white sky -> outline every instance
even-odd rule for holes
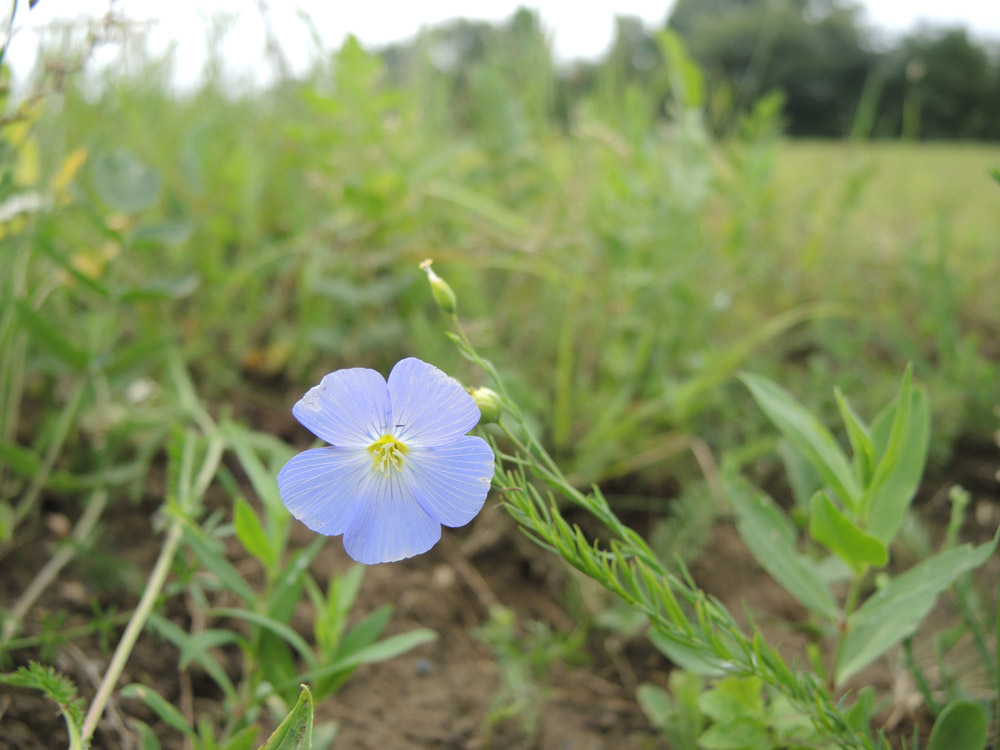
[[[516,0],[432,0],[398,2],[326,0],[192,0],[117,0],[113,6],[131,20],[150,21],[149,46],[155,53],[174,45],[176,78],[181,84],[196,81],[205,57],[205,34],[210,18],[221,13],[229,14],[231,26],[223,48],[228,67],[257,79],[266,67],[263,61],[264,30],[258,5],[265,5],[285,56],[296,70],[304,69],[314,57],[337,47],[348,33],[353,33],[366,45],[375,46],[413,36],[421,26],[460,16],[494,21],[509,17],[519,4]],[[615,15],[637,15],[649,25],[661,25],[673,0],[528,0],[522,4],[537,9],[552,40],[556,56],[562,60],[600,55],[611,42]],[[869,22],[891,33],[905,31],[924,21],[939,24],[962,24],[978,36],[1000,39],[1000,0],[862,0]],[[35,57],[38,34],[33,30],[83,15],[99,17],[109,8],[109,0],[42,0],[29,12],[27,0],[20,0],[15,31],[7,57],[19,75],[26,73]],[[325,50],[317,50],[300,13],[309,15],[322,37]],[[4,19],[13,0],[0,0]],[[105,51],[105,59],[114,60],[114,50]]]

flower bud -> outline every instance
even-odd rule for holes
[[[431,269],[432,259],[427,259],[420,264],[420,268],[426,272],[430,283],[433,297],[441,309],[446,313],[450,315],[455,315],[457,299],[455,294],[449,285]]]
[[[482,387],[471,389],[471,394],[476,404],[480,411],[481,416],[480,423],[482,424],[498,422],[502,410],[502,406],[500,396],[490,388]]]

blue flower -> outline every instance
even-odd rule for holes
[[[442,525],[456,528],[469,522],[483,507],[494,472],[494,453],[483,439],[465,434],[479,422],[480,413],[472,397],[453,379],[435,367],[412,357],[397,362],[387,381],[376,371],[362,368],[342,369],[327,375],[292,408],[299,422],[331,446],[308,450],[292,458],[278,474],[279,494],[293,516],[323,535],[344,535],[344,548],[353,559],[366,564],[395,561],[427,552],[440,538]]]

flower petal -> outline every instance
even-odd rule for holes
[[[277,479],[282,500],[292,515],[313,530],[326,535],[336,535],[344,533],[359,510],[367,504],[376,483],[372,467],[372,459],[366,450],[324,447],[306,451],[295,456],[280,471]]]
[[[293,407],[293,414],[303,425],[317,436],[334,446],[366,447],[386,433],[391,426],[391,410],[388,390],[384,378],[376,371],[364,368],[351,368],[336,371],[325,376],[319,384],[308,391]]]
[[[480,413],[473,399],[458,382],[434,366],[412,357],[399,361],[388,376],[388,387],[392,408],[393,435],[408,446],[433,446],[448,443],[466,434],[479,421]]]
[[[427,551],[440,539],[441,525],[424,510],[403,487],[399,480],[399,474],[380,476],[377,487],[364,507],[360,508],[344,535],[344,546],[349,556],[358,562],[369,564],[395,561],[411,557]]]
[[[431,516],[445,526],[456,527],[466,524],[480,512],[489,491],[494,471],[494,453],[483,439],[473,436],[466,436],[446,445],[433,448],[415,448],[407,454],[404,463],[403,479],[416,500]]]

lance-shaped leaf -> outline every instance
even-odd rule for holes
[[[828,548],[856,570],[862,570],[868,565],[882,568],[888,561],[888,554],[886,546],[876,538],[859,529],[857,525],[836,507],[824,491],[819,491],[812,498],[809,528],[810,534],[815,540]]]
[[[796,551],[797,534],[795,528],[771,498],[762,492],[755,492],[751,497],[742,484],[730,481],[727,485],[728,495],[737,515],[737,525],[741,537],[760,565],[789,593],[809,610],[827,619],[836,618],[837,608],[834,599],[817,563]]]
[[[313,743],[312,737],[313,731],[313,703],[311,694],[308,686],[303,684],[297,703],[260,750],[311,750]]]
[[[873,442],[869,429],[857,414],[838,387],[834,391],[837,404],[846,427],[852,450],[852,459],[856,475],[860,483],[865,486],[869,483],[875,467],[875,456]]]
[[[922,477],[929,445],[930,425],[930,410],[926,393],[923,389],[915,388],[909,394],[910,405],[906,428],[897,442],[900,446],[898,452],[892,449],[893,437],[888,438],[889,447],[880,462],[871,486],[865,499],[865,504],[868,508],[868,521],[866,530],[888,544],[895,535],[918,488]],[[885,433],[890,420],[885,417],[877,427],[876,433]],[[891,470],[881,471],[883,465],[892,460]],[[896,432],[890,428],[888,432]]]
[[[976,547],[967,544],[956,547],[923,561],[895,579],[870,598],[848,618],[846,635],[841,643],[836,666],[836,681],[838,685],[882,654],[891,647],[914,632],[931,609],[938,595],[963,574],[981,565],[994,553],[999,535],[990,542]]]
[[[816,470],[827,484],[845,504],[856,510],[859,501],[860,489],[848,460],[840,446],[829,431],[806,409],[782,388],[762,376],[745,373],[739,376],[764,412],[780,431]]]

